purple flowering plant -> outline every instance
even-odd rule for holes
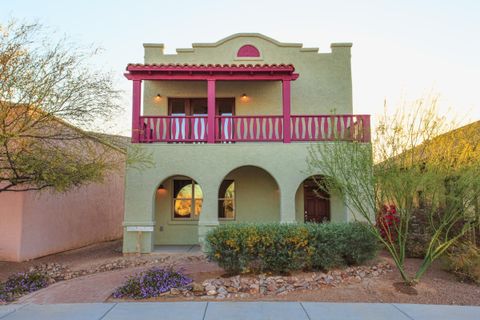
[[[48,286],[49,282],[49,279],[47,275],[41,272],[37,271],[30,272],[23,272],[14,274],[9,277],[4,283],[0,283],[0,302],[10,302],[14,300],[18,297],[27,293],[33,292]]]
[[[126,281],[123,285],[115,290],[113,294],[113,298],[123,298],[144,299],[158,296],[163,293],[170,291],[170,289],[184,287],[191,283],[193,280],[186,276],[180,271],[176,271],[171,268],[164,268],[154,267],[126,279]]]

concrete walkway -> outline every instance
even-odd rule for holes
[[[152,253],[170,254],[183,253],[189,253],[191,254],[196,253],[200,254],[201,253],[201,249],[199,245],[156,245],[153,250]]]
[[[480,307],[431,305],[394,304],[342,303],[292,302],[174,302],[142,303],[90,303],[68,304],[49,304],[43,305],[33,304],[0,306],[0,320],[22,320],[26,319],[45,320],[58,320],[62,319],[77,320],[88,320],[139,319],[148,320],[152,319],[173,320],[252,320],[258,319],[291,320],[369,320],[428,320],[432,319],[439,320],[480,320]]]
[[[114,290],[123,284],[126,278],[144,270],[152,266],[140,266],[138,267],[102,272],[58,282],[47,287],[18,298],[17,304],[59,304],[82,303],[101,303],[108,300]],[[176,264],[176,268],[184,271],[187,275],[196,272],[214,272],[223,271],[216,265],[211,263],[210,262],[184,262]]]

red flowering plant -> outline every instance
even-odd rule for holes
[[[380,211],[377,215],[376,222],[377,227],[383,239],[391,243],[397,239],[398,229],[400,218],[397,212],[395,205],[383,205]]]

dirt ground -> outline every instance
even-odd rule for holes
[[[342,284],[336,287],[326,286],[316,290],[303,290],[291,292],[285,295],[267,296],[256,296],[244,299],[241,301],[307,301],[330,302],[369,302],[392,303],[434,304],[457,305],[473,305],[480,306],[480,286],[473,284],[460,282],[451,274],[441,269],[441,262],[436,262],[427,272],[416,287],[417,294],[413,295],[400,292],[394,287],[394,283],[401,282],[401,278],[396,269],[385,275],[373,278],[365,278],[360,283]],[[202,301],[202,299],[195,298],[158,297],[146,301]],[[199,281],[221,275],[221,271],[205,274],[199,273],[190,275],[195,281]],[[420,259],[406,259],[407,270],[414,272],[421,263]],[[393,262],[386,253],[382,253],[379,258],[388,261],[393,267]],[[222,301],[228,301],[233,299],[222,299]],[[118,300],[109,299],[113,302]]]
[[[472,284],[459,282],[454,276],[442,270],[440,263],[435,263],[416,287],[418,295],[411,295],[399,292],[392,284],[401,280],[396,271],[374,278],[368,278],[358,283],[344,284],[335,287],[327,286],[317,290],[294,291],[285,295],[267,296],[254,296],[244,300],[320,301],[343,302],[382,302],[436,304],[480,305],[480,286]],[[110,295],[116,287],[122,284],[126,276],[133,274],[145,269],[145,267],[130,268],[99,273],[59,282],[21,298],[18,302],[45,303],[90,302],[100,302],[111,300]],[[118,240],[104,243],[21,263],[0,262],[0,279],[4,279],[11,273],[28,270],[31,265],[53,262],[67,264],[72,270],[87,268],[118,259],[122,257],[120,250],[121,244]],[[223,270],[213,263],[192,261],[187,256],[178,255],[169,261],[175,261],[176,268],[182,268],[184,272],[198,282],[208,279],[222,276]],[[146,301],[181,301],[201,300],[200,298],[162,297]],[[406,264],[408,269],[413,271],[421,262],[417,259],[407,259]],[[142,256],[142,259],[155,259],[156,255]],[[379,258],[390,261],[387,255],[383,253]],[[139,259],[134,256],[130,256],[125,259]]]
[[[27,271],[31,266],[48,263],[53,263],[66,264],[73,270],[87,269],[93,266],[104,264],[122,257],[122,244],[120,239],[115,241],[110,241],[92,245],[81,248],[60,253],[46,256],[32,260],[18,263],[19,262],[10,262],[0,261],[0,281],[4,281],[10,274],[14,273]]]

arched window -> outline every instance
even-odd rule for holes
[[[232,220],[235,219],[235,184],[234,180],[223,180],[219,190],[218,210],[218,218],[223,219],[228,219]]]
[[[255,46],[251,45],[244,45],[238,50],[237,55],[237,57],[246,57],[250,58],[255,57],[260,57],[260,52]]]
[[[203,193],[201,188],[194,180],[180,179],[175,179],[173,182],[174,186],[173,199],[173,210],[174,208],[173,217],[175,219],[189,219],[198,220],[202,208],[203,198]]]

